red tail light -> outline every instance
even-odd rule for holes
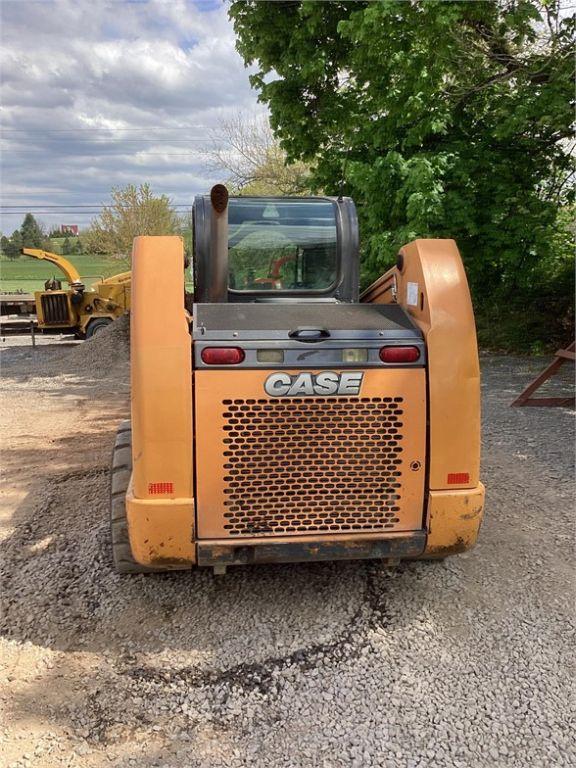
[[[245,357],[245,352],[241,348],[233,347],[210,347],[202,350],[201,354],[201,358],[204,363],[210,365],[231,365],[238,364],[244,361]]]
[[[388,346],[380,349],[379,355],[381,360],[386,363],[409,363],[416,362],[420,356],[420,350],[414,346]]]

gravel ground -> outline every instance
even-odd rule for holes
[[[233,569],[219,579],[206,572],[121,577],[112,572],[108,555],[107,468],[116,425],[127,413],[126,324],[117,323],[94,340],[78,346],[58,341],[32,349],[15,341],[2,348],[3,493],[1,559],[3,608],[0,623],[0,644],[3,716],[0,763],[10,767],[99,766],[189,768],[419,766],[573,766],[576,762],[574,724],[571,715],[574,622],[573,529],[573,471],[574,413],[566,409],[510,409],[508,404],[544,361],[496,357],[483,358],[484,424],[483,478],[488,489],[486,518],[476,550],[440,563],[410,563],[391,570],[376,562],[266,566]]]

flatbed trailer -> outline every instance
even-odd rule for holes
[[[9,318],[2,318],[0,321],[0,338],[5,338],[6,336],[35,334],[38,330],[37,321],[36,319],[27,319],[23,318],[19,319],[11,317]]]
[[[36,309],[35,298],[33,294],[15,293],[6,292],[8,293],[0,293],[0,316],[21,316],[36,315]]]

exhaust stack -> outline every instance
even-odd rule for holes
[[[207,268],[208,272],[205,285],[207,294],[204,300],[210,303],[219,303],[226,302],[228,298],[228,203],[229,195],[226,186],[222,184],[217,184],[212,187],[210,194],[211,209],[210,214],[210,253]]]

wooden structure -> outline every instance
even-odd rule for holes
[[[568,348],[558,350],[555,354],[554,359],[525,389],[510,405],[518,407],[523,406],[546,406],[550,407],[567,406],[573,406],[576,402],[575,396],[561,397],[531,397],[544,383],[556,374],[563,364],[567,361],[576,361],[576,342],[573,342]]]

